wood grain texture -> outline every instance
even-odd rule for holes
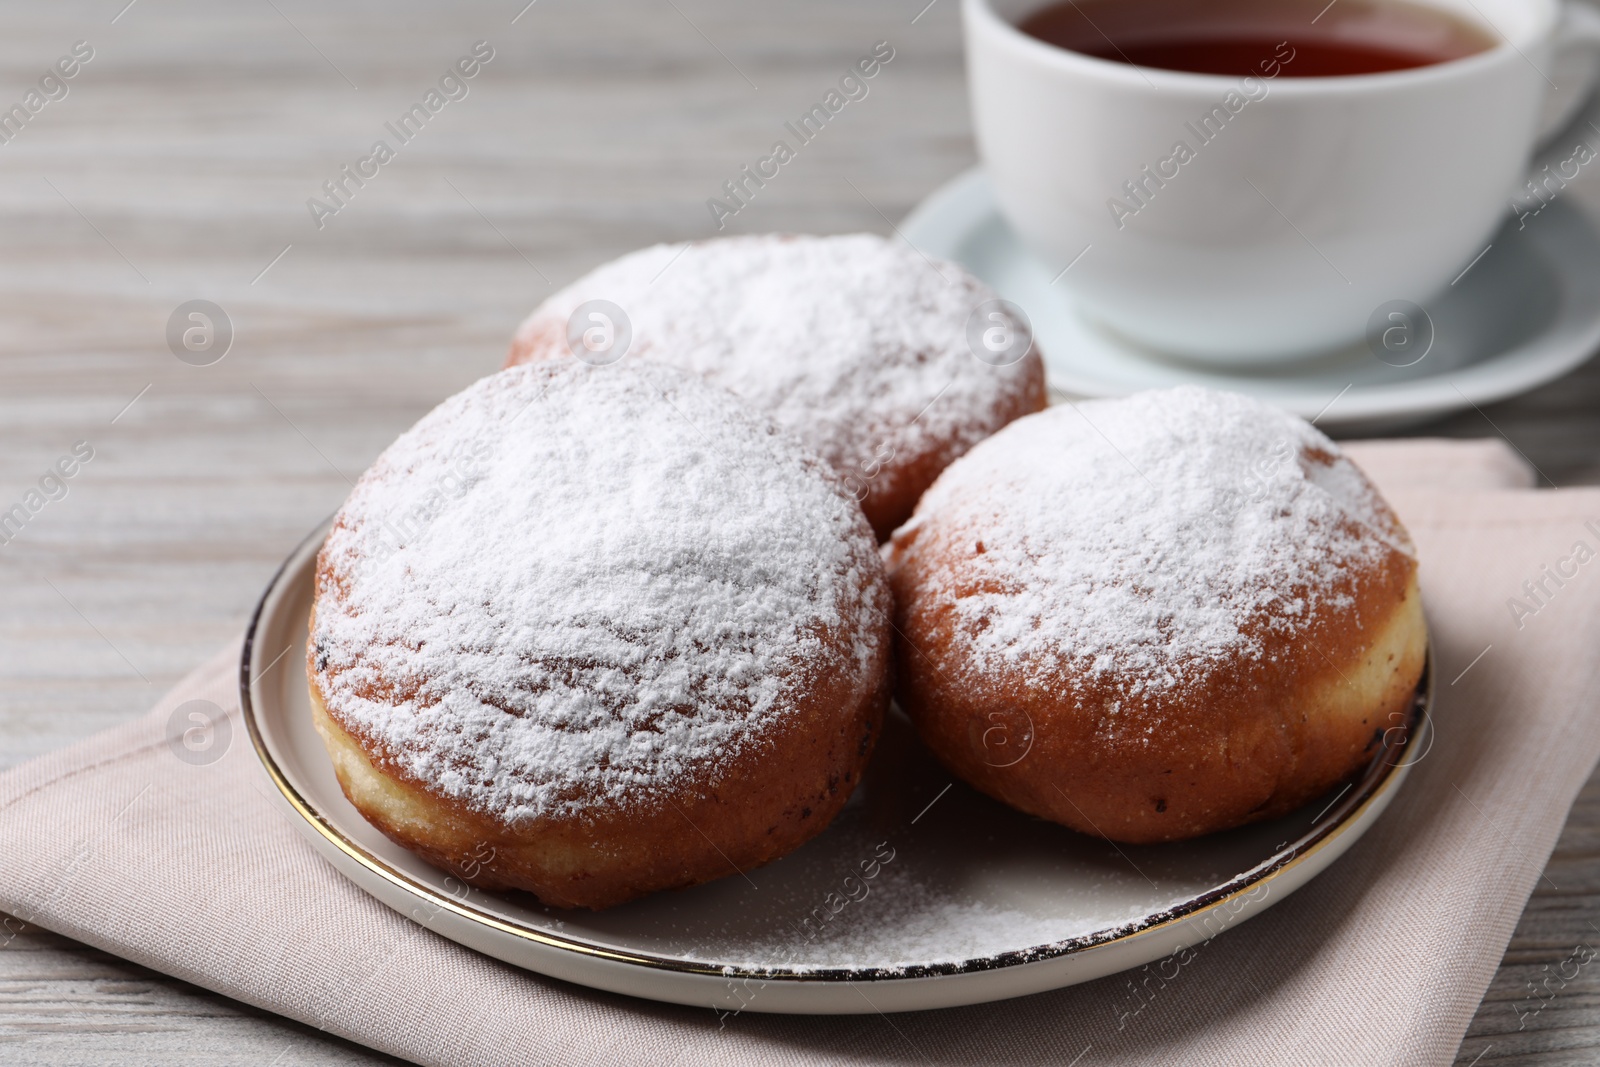
[[[241,628],[265,579],[383,446],[439,400],[499,365],[513,325],[552,287],[627,249],[713,233],[705,201],[880,39],[896,47],[893,63],[728,226],[729,232],[887,230],[929,191],[973,163],[954,0],[739,2],[735,0],[553,0],[456,3],[150,0],[0,4],[0,103],[10,104],[77,40],[90,41],[96,56],[0,155],[0,511],[17,501],[75,441],[90,441],[96,456],[0,555],[0,768],[126,720]],[[334,1064],[387,1062],[380,1057],[42,932],[28,932],[0,949],[0,1061],[21,1064]],[[1600,943],[1600,784],[1590,782],[1461,1052],[1460,1063],[1565,1065],[1600,1059],[1600,965],[1585,968],[1530,1017],[1527,990],[1579,946]],[[1457,437],[1504,433],[1557,484],[1600,481],[1600,368],[1590,367],[1529,396],[1425,428]],[[319,230],[304,204],[480,39],[496,50],[481,75]],[[237,328],[232,351],[213,367],[188,367],[168,351],[164,326],[177,304],[200,297],[221,304]],[[1600,187],[1588,180],[1572,194],[1600,207]]]

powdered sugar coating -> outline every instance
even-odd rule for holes
[[[891,567],[918,564],[921,596],[955,605],[954,661],[983,674],[998,668],[1044,681],[1067,670],[1134,699],[1158,700],[1196,684],[1221,664],[1265,655],[1270,639],[1294,635],[1324,608],[1339,610],[1353,605],[1352,583],[1394,551],[1413,554],[1407,534],[1367,480],[1324,435],[1302,420],[1256,400],[1190,386],[1119,399],[1060,406],[1016,422],[948,468],[895,537]]]
[[[647,364],[598,368],[571,363],[516,367],[485,379],[440,405],[380,456],[340,512],[321,554],[312,644],[315,676],[331,713],[369,749],[430,790],[511,824],[654,800],[666,788],[756,744],[818,675],[845,676],[870,693],[889,598],[871,532],[833,474],[767,420],[684,372]]]
[[[1043,406],[1042,367],[1036,352],[1009,366],[994,366],[974,356],[967,327],[974,310],[997,295],[955,263],[930,261],[911,248],[870,234],[825,237],[773,235],[734,237],[681,246],[657,245],[607,263],[550,298],[522,325],[514,354],[529,348],[537,358],[566,357],[566,320],[585,301],[605,298],[621,307],[631,319],[634,340],[628,356],[662,361],[692,371],[740,396],[793,431],[863,493],[881,491],[880,481],[929,456],[935,464],[882,533],[903,519],[937,470],[1016,416]]]

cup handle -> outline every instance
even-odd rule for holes
[[[1600,133],[1600,80],[1592,74],[1586,90],[1566,111],[1556,113],[1539,134],[1537,150],[1526,179],[1527,183],[1536,184],[1544,178],[1547,169],[1559,172],[1560,167],[1569,163],[1576,148],[1569,135],[1580,135],[1587,147],[1590,134]],[[1562,21],[1555,34],[1555,50],[1559,62],[1560,53],[1588,52],[1594,65],[1600,66],[1600,12],[1582,0],[1568,0],[1563,6]]]

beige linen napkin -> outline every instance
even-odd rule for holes
[[[1422,442],[1357,444],[1350,452],[1378,477],[1419,543],[1439,677],[1436,743],[1371,833],[1311,885],[1203,947],[1165,984],[1150,982],[1136,1001],[1126,975],[1003,1004],[889,1017],[729,1016],[590,991],[520,971],[443,940],[372,900],[325,865],[273,806],[236,711],[236,649],[230,646],[173,691],[148,716],[0,776],[0,907],[21,918],[197,984],[423,1064],[852,1063],[1256,1064],[1442,1064],[1450,1062],[1577,793],[1600,752],[1600,721],[1591,713],[1600,633],[1600,559],[1575,562],[1576,543],[1600,550],[1600,491],[1532,492],[1529,470],[1497,444]],[[174,708],[197,697],[234,709],[226,755],[207,766],[183,762],[163,738]],[[1570,578],[1545,577],[1563,559]]]

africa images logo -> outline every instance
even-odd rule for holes
[[[1183,168],[1198,158],[1201,151],[1224,132],[1230,122],[1243,112],[1250,103],[1265,100],[1270,93],[1269,82],[1280,74],[1283,67],[1296,59],[1297,51],[1287,41],[1279,43],[1274,54],[1257,65],[1261,76],[1247,75],[1214,106],[1195,122],[1184,123],[1185,129],[1196,141],[1192,147],[1187,139],[1176,140],[1169,156],[1143,168],[1137,176],[1124,182],[1122,188],[1126,199],[1108,198],[1107,205],[1112,220],[1120,231],[1126,227],[1128,218],[1138,215],[1168,183],[1178,178]]]
[[[26,125],[50,103],[65,99],[70,91],[68,82],[80,73],[82,66],[90,62],[95,56],[94,48],[86,41],[81,40],[72,44],[69,55],[63,55],[37,81],[36,86],[28,89],[20,102],[0,112],[0,143],[8,143],[22,132]]]
[[[768,180],[776,178],[783,167],[798,157],[799,150],[817,137],[831,119],[840,114],[849,103],[864,100],[870,91],[869,83],[895,56],[895,48],[885,40],[876,43],[870,54],[859,58],[838,80],[838,87],[830,90],[795,122],[784,122],[784,129],[796,139],[793,147],[784,138],[775,141],[769,154],[758,159],[753,167],[747,164],[732,178],[724,182],[722,188],[727,200],[708,198],[706,205],[719,231],[725,228],[726,220],[744,209]]]
[[[78,441],[73,445],[71,454],[62,456],[39,478],[36,486],[27,490],[21,501],[0,512],[0,546],[7,545],[18,536],[26,525],[49,504],[65,499],[70,491],[70,482],[95,456],[95,450],[88,441]]]
[[[379,174],[381,169],[397,157],[397,147],[406,145],[417,137],[432,117],[442,112],[448,103],[465,99],[470,91],[469,82],[496,56],[493,47],[486,41],[478,41],[472,47],[469,55],[463,56],[438,79],[437,87],[430,87],[419,102],[415,103],[397,119],[383,125],[396,140],[396,147],[381,139],[374,142],[368,155],[351,164],[343,164],[334,177],[324,182],[322,188],[326,201],[313,197],[307,199],[306,203],[312,219],[319,230],[325,227],[327,219],[341,212],[365,185]]]

